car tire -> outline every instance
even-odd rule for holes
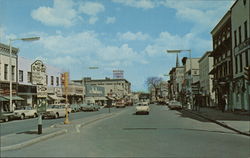
[[[56,113],[54,118],[56,119],[59,118],[59,114],[57,113]]]
[[[4,122],[8,122],[9,120],[9,118],[7,116],[4,120]]]
[[[36,112],[34,115],[34,118],[38,117],[38,114]]]
[[[25,114],[21,114],[20,119],[23,120],[25,119]]]

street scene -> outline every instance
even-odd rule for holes
[[[250,158],[250,0],[244,0],[195,0],[105,0],[0,0],[0,86],[0,157],[7,157],[179,157],[201,157]]]

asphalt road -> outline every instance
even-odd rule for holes
[[[215,157],[222,158],[220,157],[234,158],[238,157],[242,158],[246,158],[250,157],[250,141],[249,137],[237,134],[216,124],[208,122],[204,120],[191,115],[180,113],[182,112],[168,110],[167,106],[160,106],[152,105],[151,110],[149,115],[134,115],[134,107],[127,107],[123,109],[117,114],[110,118],[93,123],[80,129],[80,134],[72,130],[68,134],[59,136],[19,150],[2,152],[2,156],[23,157],[79,157],[209,157],[213,158]]]
[[[38,118],[27,118],[29,119],[21,120],[13,120],[9,122],[4,122],[0,123],[0,132],[1,136],[2,136],[15,133],[19,133],[37,129],[38,123]],[[103,113],[108,113],[109,111],[109,109],[107,108],[103,108],[98,111],[92,112],[82,112],[72,113],[69,115],[69,119],[70,121],[72,120],[79,119]],[[45,128],[53,125],[57,123],[64,122],[65,118],[60,118],[56,119],[43,119],[43,128]],[[116,108],[115,108],[111,108],[111,112],[121,110]]]

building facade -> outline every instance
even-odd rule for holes
[[[209,75],[209,72],[212,70],[213,66],[213,57],[210,56],[211,52],[212,51],[208,51],[200,58],[199,63],[199,67],[201,71],[200,72],[200,91],[202,98],[202,106],[214,106],[215,94],[212,90],[212,81],[213,75]]]
[[[10,73],[9,73],[11,70],[12,86],[12,94],[14,100],[14,96],[17,96],[17,75],[18,59],[18,55],[19,49],[12,47],[11,58],[10,57],[10,47],[11,46],[0,43],[0,97],[9,97],[10,95]],[[3,102],[2,100],[0,103],[1,110],[8,111],[9,111],[13,108],[9,105],[9,102],[7,101]],[[8,98],[5,99],[9,100]]]
[[[215,27],[213,29],[211,32],[213,41],[213,50],[210,55],[214,58],[214,62],[213,69],[209,72],[214,76],[213,83],[213,90],[215,93],[215,103],[218,107],[223,108],[224,108],[221,103],[224,97],[227,97],[227,109],[231,109],[233,108],[232,99],[232,80],[233,76],[232,57],[232,45],[231,24],[231,11],[228,11]]]
[[[249,64],[250,58],[250,1],[248,0],[237,0],[233,5],[231,8],[231,24],[232,30],[231,28],[232,37],[233,67],[233,81],[231,86],[232,88],[233,97],[232,106],[233,110],[250,110],[250,101],[249,88],[250,90],[249,84],[244,78],[244,67],[250,66],[250,62]]]

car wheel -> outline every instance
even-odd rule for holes
[[[20,119],[23,120],[24,120],[25,116],[24,114],[21,114]]]
[[[35,113],[34,116],[34,118],[38,117],[37,113]]]
[[[56,119],[60,116],[58,115],[60,114],[56,113],[54,118]]]
[[[4,122],[8,122],[9,120],[9,118],[7,116],[4,120]]]

